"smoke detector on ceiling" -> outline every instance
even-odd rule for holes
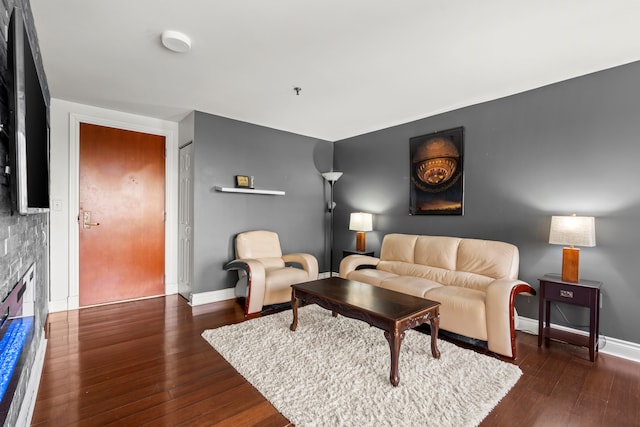
[[[168,30],[162,31],[161,38],[162,44],[168,49],[174,52],[182,53],[187,52],[191,49],[191,41],[189,37],[183,33],[176,31]]]

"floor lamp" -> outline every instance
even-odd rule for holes
[[[324,179],[329,182],[330,188],[330,201],[328,207],[328,209],[331,215],[330,228],[330,266],[329,277],[333,277],[333,235],[334,213],[334,209],[335,205],[334,200],[334,183],[344,174],[341,172],[330,171],[330,172],[321,173]]]

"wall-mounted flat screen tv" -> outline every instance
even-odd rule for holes
[[[16,6],[11,16],[8,41],[8,71],[10,86],[9,95],[10,121],[9,126],[10,144],[9,148],[11,168],[10,172],[12,203],[15,209],[19,214],[41,213],[49,210],[49,127],[46,101],[38,75],[34,56],[31,48],[22,10]]]

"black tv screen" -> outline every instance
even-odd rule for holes
[[[17,213],[24,214],[46,212],[49,208],[49,127],[45,97],[40,82],[24,19],[22,9],[15,7],[10,20],[8,47],[8,69],[12,86],[9,94],[10,118],[10,140],[11,190],[13,204]]]

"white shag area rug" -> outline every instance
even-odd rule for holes
[[[298,427],[313,426],[474,426],[480,423],[517,382],[522,373],[517,366],[438,340],[441,358],[432,358],[429,336],[411,329],[407,332],[401,346],[399,365],[400,384],[394,388],[389,381],[390,363],[390,349],[382,331],[363,322],[340,316],[334,318],[329,311],[315,305],[299,308],[298,326],[295,332],[289,330],[292,319],[292,310],[202,332],[202,336],[281,413]]]

